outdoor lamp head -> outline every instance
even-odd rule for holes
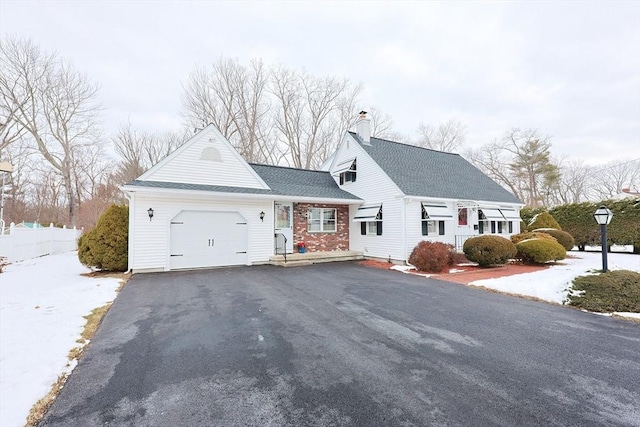
[[[150,221],[151,221],[154,215],[154,210],[151,208],[150,207],[147,211]]]
[[[602,205],[596,211],[593,215],[596,222],[601,225],[608,225],[611,221],[613,214],[611,210],[609,210],[606,206]]]
[[[263,220],[264,222],[265,212],[263,211],[261,211],[259,215],[259,216],[262,222]]]

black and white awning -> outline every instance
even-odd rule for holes
[[[499,221],[504,221],[505,219],[501,212],[498,208],[480,207],[479,210],[484,216],[486,220]]]
[[[378,221],[382,220],[382,204],[378,204],[374,205],[363,206],[359,207],[356,213],[354,218],[354,222],[363,222]]]
[[[335,166],[337,167],[336,168],[332,173],[333,176],[336,176],[351,169],[356,159],[354,158],[341,162]]]
[[[450,208],[444,204],[427,202],[422,202],[423,216],[424,219],[433,220],[453,220],[454,218]]]
[[[507,208],[500,208],[500,211],[506,220],[511,221],[521,221],[520,215],[519,214],[515,209]]]

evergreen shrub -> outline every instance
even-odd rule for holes
[[[521,241],[516,245],[517,251],[517,258],[528,264],[543,264],[552,261],[562,260],[562,259],[566,258],[566,250],[561,244],[554,240],[542,238],[543,239],[533,239]]]
[[[562,229],[560,225],[554,218],[550,213],[545,211],[538,214],[534,217],[532,222],[528,226],[527,230],[534,230],[540,228],[551,228],[560,230]]]
[[[552,235],[546,232],[537,231],[533,232],[525,232],[510,236],[510,240],[515,244],[516,244],[524,240],[535,239],[539,238],[542,239],[549,239],[556,240]]]
[[[573,237],[567,232],[562,230],[554,229],[536,229],[533,233],[542,233],[550,235],[554,237],[567,251],[572,250],[575,245],[575,241]]]
[[[478,263],[481,266],[498,265],[506,263],[516,255],[517,251],[515,245],[509,240],[501,236],[485,235],[470,238],[466,240],[463,246],[463,251],[466,257],[469,261]]]
[[[99,219],[95,228],[81,237],[78,242],[78,256],[81,263],[88,267],[108,271],[126,271],[128,267],[128,207],[123,205],[112,205]]]
[[[440,272],[453,265],[455,254],[453,245],[443,243],[439,242],[421,241],[413,250],[409,258],[409,263],[417,268],[416,270],[436,273]]]

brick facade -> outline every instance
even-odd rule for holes
[[[293,225],[294,237],[294,251],[297,251],[296,244],[304,240],[308,252],[325,251],[349,250],[349,205],[343,205],[316,204],[304,203],[294,203]],[[307,215],[309,208],[335,208],[337,211],[337,232],[308,232]]]

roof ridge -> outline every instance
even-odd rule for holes
[[[316,170],[312,169],[306,169],[287,166],[272,165],[268,164],[253,163],[249,163],[250,166],[261,166],[274,168],[285,169],[302,171],[307,172],[312,172],[329,173],[329,171]]]
[[[409,147],[440,153],[453,155],[460,156],[460,154],[446,151],[438,150],[431,148],[423,147],[412,144],[396,141],[391,140],[383,138],[372,136],[371,139],[377,139],[375,140],[391,143]],[[351,131],[347,131],[351,134],[357,136],[356,132]]]

